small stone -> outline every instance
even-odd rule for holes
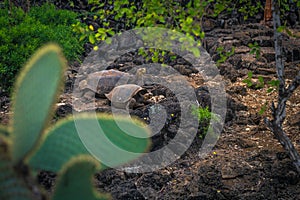
[[[235,171],[231,166],[227,165],[228,166],[224,166],[221,170],[221,174],[223,179],[231,179],[236,178],[239,174],[236,172]]]

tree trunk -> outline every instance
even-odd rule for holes
[[[272,5],[273,18],[274,28],[275,54],[276,68],[279,82],[278,99],[278,103],[276,107],[273,102],[271,107],[273,118],[270,122],[266,117],[265,122],[270,129],[274,134],[275,136],[283,146],[286,151],[287,151],[297,170],[300,174],[300,156],[293,144],[282,128],[282,125],[285,119],[286,115],[286,102],[299,85],[300,83],[300,71],[294,80],[287,88],[285,87],[284,70],[284,64],[282,50],[282,34],[276,30],[281,26],[280,17],[280,10],[278,0],[273,0]]]
[[[266,0],[264,12],[264,22],[267,22],[271,20],[272,18],[272,0]]]

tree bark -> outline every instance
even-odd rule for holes
[[[270,21],[272,18],[272,0],[266,0],[264,12],[264,22]]]

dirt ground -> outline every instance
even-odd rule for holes
[[[246,79],[249,71],[253,72],[253,81],[258,81],[258,76],[263,76],[265,81],[274,79],[275,71],[272,33],[272,29],[260,24],[233,26],[229,28],[216,28],[207,32],[203,45],[216,62],[219,58],[215,48],[219,46],[224,46],[226,50],[236,47],[235,54],[219,66],[220,72],[224,79],[227,96],[227,114],[224,128],[218,141],[211,152],[205,157],[201,158],[198,153],[203,140],[197,137],[189,148],[180,158],[170,165],[162,169],[152,172],[139,174],[127,173],[113,169],[108,169],[95,176],[95,183],[97,190],[110,193],[114,199],[225,199],[300,199],[300,178],[288,155],[263,122],[264,117],[271,117],[268,106],[277,99],[276,92],[267,93],[269,87],[266,83],[262,88],[248,87],[242,80]],[[287,115],[284,125],[284,129],[291,139],[296,147],[300,152],[300,88],[298,88],[287,103]],[[287,60],[287,83],[291,81],[296,72],[300,70],[300,45],[298,40],[285,37],[286,44],[285,48]],[[77,72],[77,65],[70,66],[66,80],[66,92],[61,96],[56,113],[56,117],[64,117],[72,112],[71,95],[71,87]],[[152,138],[154,145],[152,150],[161,148],[167,140],[171,140],[176,134],[172,127],[178,127],[180,122],[176,117],[169,119],[161,134],[165,136]],[[169,114],[178,112],[176,101],[166,88],[156,86],[152,86],[147,89],[165,96],[165,100],[161,104],[168,108]],[[189,66],[181,62],[184,68],[181,72],[197,92],[204,84],[202,76],[189,69]],[[116,61],[114,67],[119,70],[125,71],[138,65],[136,54],[129,54]],[[10,116],[9,107],[9,98],[5,95],[1,95],[1,123],[6,124]],[[48,189],[52,187],[55,181],[55,175],[43,172],[38,176],[40,184]],[[251,54],[247,44],[258,40],[261,50],[261,56],[258,60]],[[143,119],[147,119],[146,105],[131,110],[131,114],[136,115]],[[111,112],[106,99],[99,98],[97,112]],[[203,98],[203,92],[197,96],[205,105],[209,105],[208,99]],[[262,115],[258,114],[263,105],[267,105],[267,109]],[[177,62],[170,66],[178,66]]]

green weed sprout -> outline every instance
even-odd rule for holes
[[[194,106],[193,108],[192,106],[192,114],[197,117],[198,117],[199,123],[199,127],[201,134],[198,136],[201,138],[203,138],[206,134],[209,128],[209,126],[210,120],[219,121],[219,118],[214,113],[210,112],[208,107],[202,108],[203,107],[198,107]]]
[[[250,49],[251,49],[249,53],[252,54],[254,54],[256,57],[256,59],[259,59],[261,55],[260,56],[261,52],[260,47],[257,42],[253,42],[255,43],[249,43],[248,45]]]
[[[231,47],[233,48],[229,51],[225,51],[224,48],[225,47],[220,46],[222,47],[218,47],[217,50],[217,52],[220,57],[217,61],[217,66],[218,66],[222,63],[223,63],[230,57],[234,55],[235,51],[235,47]]]

